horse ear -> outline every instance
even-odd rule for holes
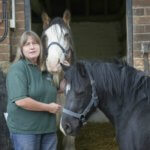
[[[47,29],[50,23],[50,19],[51,20],[47,13],[46,12],[42,12],[41,19],[42,17],[43,24],[43,28],[44,30]]]
[[[76,67],[77,65],[77,69],[82,77],[86,77],[86,70],[84,64],[80,62],[77,62]]]
[[[64,14],[63,15],[63,19],[65,23],[69,26],[71,19],[71,14],[69,10],[65,10]]]

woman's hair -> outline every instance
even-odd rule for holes
[[[32,37],[35,41],[38,45],[39,43],[40,48],[40,52],[39,56],[37,60],[37,64],[42,71],[44,66],[43,53],[43,49],[41,41],[39,37],[35,32],[31,31],[25,31],[22,35],[20,39],[20,41],[18,45],[17,53],[16,55],[15,62],[21,59],[25,59],[25,57],[22,51],[23,46],[25,45],[28,39],[28,37]]]

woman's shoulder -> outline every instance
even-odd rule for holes
[[[20,70],[24,70],[25,64],[24,60],[20,59],[22,60],[17,60],[19,61],[15,62],[10,66],[9,71],[13,71],[11,70],[15,71]]]

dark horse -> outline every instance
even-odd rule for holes
[[[114,62],[105,62],[97,61],[93,62],[85,61],[80,61],[72,66],[68,67],[64,67],[65,72],[66,88],[66,102],[65,106],[61,120],[61,126],[63,133],[75,136],[79,130],[84,124],[88,119],[88,118],[95,110],[97,108],[101,109],[110,120],[115,128],[117,141],[119,145],[119,150],[146,150],[150,149],[150,90],[150,77],[144,75],[143,71],[139,71],[128,65],[124,63],[118,61]]]
[[[12,150],[12,147],[11,142],[9,138],[9,131],[7,127],[6,121],[4,117],[4,113],[6,112],[7,99],[6,84],[6,76],[1,69],[0,67],[0,149],[5,150]]]

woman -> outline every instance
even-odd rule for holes
[[[30,31],[28,32],[24,32],[21,37],[19,47],[17,53],[17,57],[15,62],[10,68],[7,77],[6,83],[8,95],[8,107],[7,105],[8,114],[7,123],[9,128],[12,141],[15,150],[56,150],[57,141],[56,130],[56,113],[60,111],[61,107],[60,105],[55,103],[56,101],[57,90],[56,89],[52,82],[52,78],[50,74],[45,71],[41,71],[43,62],[42,61],[42,52],[43,52],[41,43],[40,39],[36,33]]]

